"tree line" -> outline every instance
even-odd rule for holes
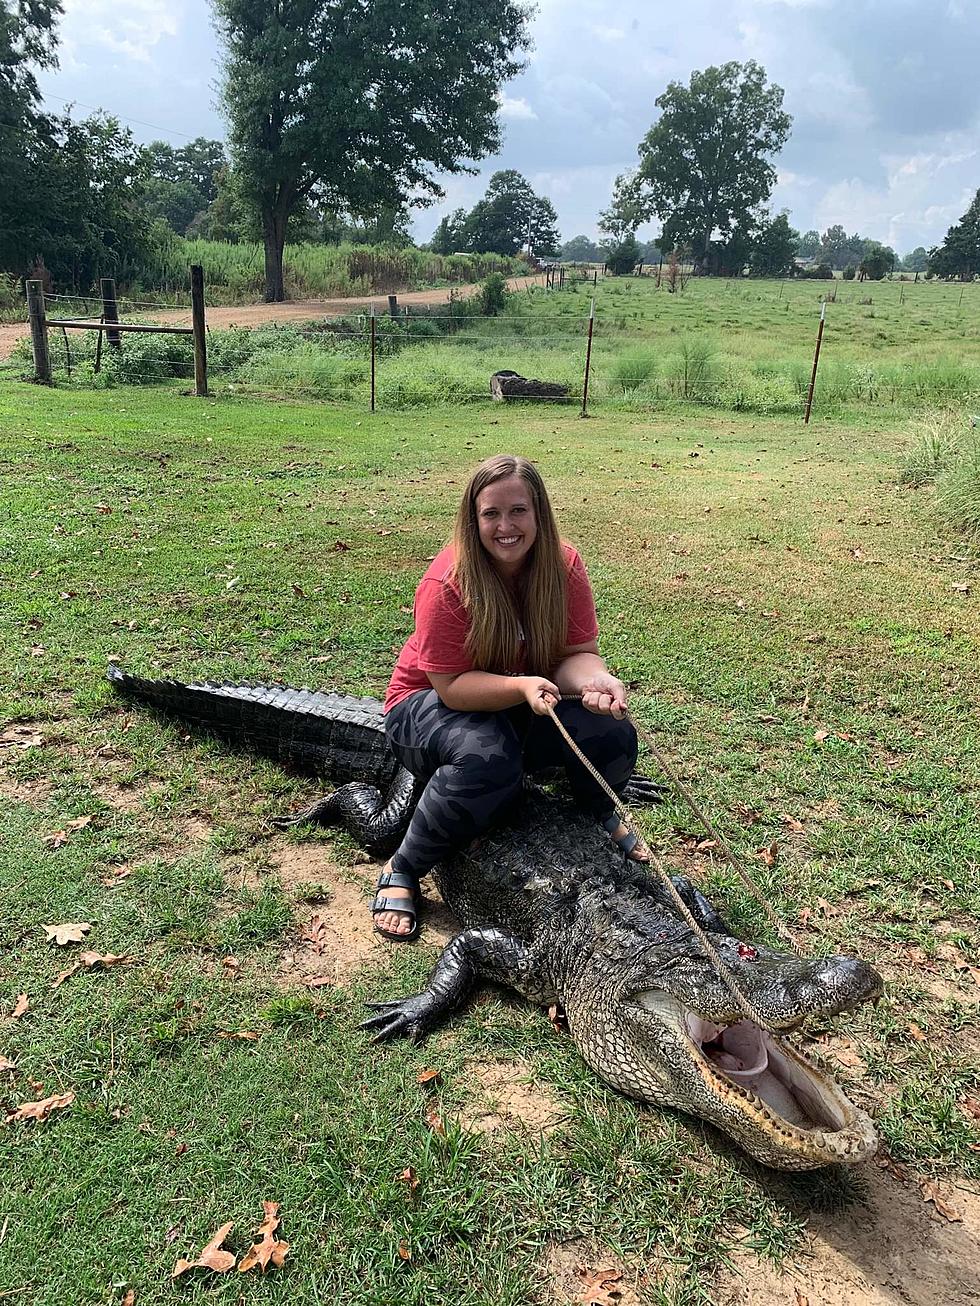
[[[480,5],[433,6],[426,0],[403,0],[395,7],[376,0],[301,0],[288,6],[260,0],[210,0],[224,51],[222,102],[229,125],[228,145],[201,137],[178,148],[160,140],[141,147],[118,120],[100,112],[80,121],[42,109],[36,73],[57,63],[57,26],[64,0],[0,0],[0,268],[22,275],[43,269],[65,287],[81,288],[110,273],[126,282],[175,234],[263,244],[267,299],[282,299],[285,240],[408,245],[410,210],[442,197],[437,175],[463,172],[499,148],[498,94],[501,84],[520,70],[528,45],[528,10],[517,0],[482,0]],[[599,260],[622,272],[653,258],[681,255],[703,274],[787,275],[803,260],[819,275],[885,276],[897,267],[945,277],[980,275],[980,192],[940,247],[913,250],[900,265],[894,250],[833,225],[823,233],[794,231],[787,212],[772,214],[768,207],[777,174],[774,161],[792,129],[781,91],[752,60],[695,71],[687,85],[672,81],[655,102],[660,115],[638,146],[639,165],[617,179],[610,205],[599,217],[600,243],[581,235],[561,246],[554,206],[512,168],[494,173],[482,199],[470,211],[459,209],[439,222],[429,248],[438,253],[489,252]],[[656,219],[662,229],[655,242],[638,242],[637,228]]]

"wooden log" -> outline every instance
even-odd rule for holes
[[[29,279],[26,284],[35,373],[34,380],[41,384],[52,385],[52,377],[43,286],[43,281]]]
[[[193,324],[195,376],[195,390],[198,397],[208,397],[206,333],[204,279],[203,267],[199,265],[191,265],[192,320]]]
[[[509,399],[555,399],[567,397],[569,387],[565,384],[525,378],[510,370],[503,370],[493,374],[490,379],[491,395],[495,401],[503,402]]]

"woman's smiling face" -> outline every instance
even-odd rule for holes
[[[481,491],[476,500],[476,516],[481,544],[500,572],[508,576],[517,575],[536,539],[537,527],[530,490],[520,476],[514,475],[495,482]]]

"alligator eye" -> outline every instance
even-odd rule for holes
[[[737,950],[739,957],[745,960],[755,960],[758,956],[757,950],[749,944],[740,943]]]

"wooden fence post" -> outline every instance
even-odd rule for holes
[[[592,297],[590,305],[590,311],[588,325],[587,351],[585,368],[581,417],[585,418],[587,414],[587,404],[594,321],[594,307],[595,301]]]
[[[397,295],[393,294],[388,295],[389,314],[391,318],[397,318],[398,312]]]
[[[42,280],[28,280],[26,284],[35,373],[34,380],[41,384],[52,385],[52,378],[43,285]]]
[[[196,396],[204,397],[208,395],[205,304],[203,267],[199,265],[191,265],[192,320],[193,330],[195,377]]]
[[[101,278],[100,285],[103,308],[103,320],[106,324],[119,322],[115,282],[113,278]],[[121,349],[121,334],[117,331],[108,330],[105,334],[108,346],[117,350]]]

